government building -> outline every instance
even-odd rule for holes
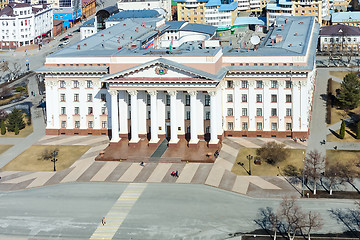
[[[312,16],[296,17],[277,17],[275,26],[271,28],[265,38],[251,49],[221,47],[219,41],[214,39],[216,27],[179,21],[167,22],[163,19],[149,18],[126,19],[117,24],[56,52],[48,56],[44,66],[37,71],[43,74],[46,87],[46,108],[47,114],[46,133],[58,135],[109,135],[111,142],[117,143],[122,139],[128,139],[130,145],[136,145],[141,139],[147,139],[150,145],[158,145],[163,138],[169,139],[169,147],[177,145],[180,139],[186,139],[190,147],[197,146],[200,142],[207,141],[209,146],[217,146],[224,136],[249,137],[307,137],[309,128],[316,71],[315,58],[319,29],[319,25]]]

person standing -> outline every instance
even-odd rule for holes
[[[102,220],[102,225],[104,226],[106,224],[106,220],[104,216]]]

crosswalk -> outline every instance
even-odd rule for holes
[[[118,199],[110,210],[107,214],[105,218],[106,224],[99,223],[99,225],[90,238],[92,240],[105,240],[112,239],[126,218],[132,208],[136,202],[143,192],[147,185],[146,183],[130,183],[122,194]]]

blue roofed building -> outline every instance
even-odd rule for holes
[[[359,11],[355,11],[353,12],[336,12],[332,14],[331,18],[331,22],[333,25],[342,24],[352,26],[360,26],[360,13]]]
[[[61,3],[59,8],[55,8],[54,11],[53,19],[56,20],[60,20],[64,22],[64,26],[65,28],[69,28],[71,27],[78,22],[79,22],[82,16],[81,4],[81,0],[73,0],[71,1],[67,1],[67,5],[61,5]]]

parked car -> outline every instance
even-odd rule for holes
[[[67,36],[68,37],[72,37],[73,36],[70,32]]]
[[[63,43],[63,45],[66,45],[70,43],[70,41],[69,40],[65,40]]]
[[[60,39],[61,42],[65,41],[69,39],[68,37],[62,37],[64,38]]]
[[[59,48],[66,46],[62,43],[61,43],[57,46],[59,47],[61,47]]]

